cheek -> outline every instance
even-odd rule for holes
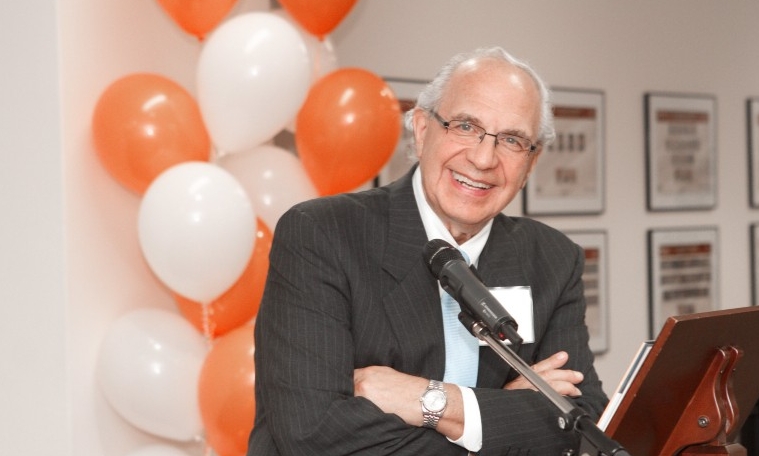
[[[514,167],[513,165],[510,167],[505,165],[502,178],[509,192],[516,192],[524,188],[530,174],[530,168],[523,166]]]
[[[528,179],[530,175],[530,171],[528,170],[522,174],[521,178],[520,186],[520,190],[522,189],[526,186]]]
[[[418,160],[422,163],[430,163],[442,161],[447,153],[444,144],[434,140],[434,138],[428,138],[426,137],[417,143],[415,151]]]
[[[520,188],[524,188],[526,184],[528,179],[532,172],[537,161],[537,156],[534,156],[529,163],[524,169],[522,173],[521,179],[521,183]]]
[[[524,188],[528,179],[530,175],[530,169],[526,169],[521,173],[520,180],[520,188]]]

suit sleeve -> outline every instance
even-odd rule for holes
[[[581,279],[584,265],[584,255],[581,248],[565,239],[549,236],[538,243],[540,247],[528,253],[533,261],[524,261],[525,273],[531,283],[533,294],[536,331],[536,344],[525,345],[518,354],[530,364],[546,358],[560,350],[568,351],[569,359],[566,368],[584,373],[584,380],[579,386],[583,396],[570,399],[596,421],[608,401],[593,366],[593,355],[588,346],[588,331],[584,321],[585,311],[584,289]],[[579,436],[572,431],[563,431],[558,426],[558,409],[541,393],[531,390],[507,391],[495,389],[475,389],[483,421],[483,446],[480,455],[562,454],[562,450],[579,448]],[[517,375],[513,371],[508,381]]]
[[[321,210],[319,222],[302,209],[294,208],[281,218],[275,231],[265,292],[257,318],[255,330],[256,391],[257,413],[249,454],[261,454],[252,448],[277,448],[265,454],[302,455],[326,454],[463,455],[466,451],[448,442],[443,436],[431,430],[409,426],[397,416],[384,413],[367,399],[353,396],[354,350],[351,319],[353,294],[347,270],[354,255],[336,225],[359,222],[353,220],[329,221]]]

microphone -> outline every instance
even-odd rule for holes
[[[425,245],[423,253],[424,260],[431,272],[439,281],[443,289],[451,295],[461,306],[463,311],[476,320],[480,321],[494,334],[501,340],[509,340],[517,347],[524,341],[517,332],[518,325],[515,319],[508,313],[477,276],[474,269],[469,267],[460,251],[442,239],[435,239],[430,241]]]

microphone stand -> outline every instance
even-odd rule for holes
[[[579,452],[579,456],[631,456],[624,448],[601,431],[586,413],[552,388],[523,360],[504,342],[496,338],[490,329],[481,322],[474,320],[467,312],[463,311],[459,314],[459,321],[477,338],[484,341],[506,362],[533,385],[557,407],[560,412],[557,423],[560,429],[567,431],[572,430],[581,435],[581,441]]]

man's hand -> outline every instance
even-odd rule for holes
[[[399,372],[389,367],[383,366],[371,366],[354,370],[354,397],[364,397],[372,402],[386,413],[396,414],[408,424],[416,426],[422,426],[422,419],[419,398],[421,394],[426,388],[428,381],[424,379]]]
[[[405,374],[385,366],[370,366],[354,370],[354,396],[367,398],[384,412],[397,415],[409,425],[420,427],[423,423],[420,398],[429,383],[428,379]],[[464,415],[462,398],[460,390],[455,384],[444,384],[448,399],[446,409],[437,427],[437,431],[453,440],[460,438],[464,428]]]
[[[537,373],[556,391],[562,395],[576,397],[582,395],[581,391],[575,386],[583,380],[583,374],[579,372],[560,368],[565,365],[568,359],[568,355],[565,351],[560,351],[548,358],[537,363],[532,366],[533,371]],[[521,389],[536,389],[529,381],[521,376],[504,386],[504,389],[510,390]]]

